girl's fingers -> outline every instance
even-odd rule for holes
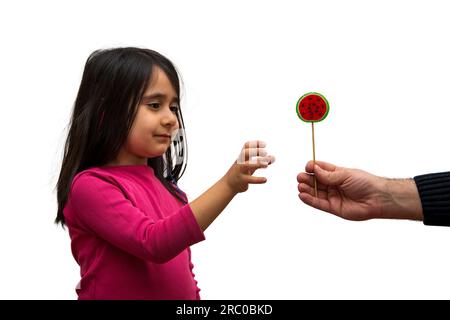
[[[248,184],[263,184],[267,182],[267,179],[264,177],[258,177],[252,175],[258,169],[266,168],[275,161],[275,157],[271,155],[267,155],[266,149],[264,149],[266,145],[265,142],[258,140],[246,142],[237,161],[241,175],[240,179],[243,183]]]
[[[275,157],[271,155],[267,155],[267,156],[256,157],[247,161],[246,164],[251,164],[260,163],[264,164],[269,165],[275,162]]]
[[[267,179],[264,177],[259,177],[248,175],[243,178],[244,182],[245,182],[249,184],[263,184],[267,182]]]
[[[269,165],[275,161],[275,157],[271,155],[267,155],[267,151],[265,149],[266,143],[259,140],[252,141],[246,142],[239,156],[238,160],[238,164],[244,163],[248,161],[253,162],[257,162],[261,158],[265,158]]]
[[[250,171],[253,172],[258,169],[263,169],[268,167],[268,164],[264,163],[245,163],[247,164],[243,164],[242,167],[241,172],[246,172]]]
[[[274,163],[276,159],[275,156],[271,155],[269,155],[263,158],[267,161],[269,165]]]
[[[266,144],[264,141],[256,140],[252,141],[249,141],[245,143],[243,149],[254,148],[265,148]]]
[[[243,149],[241,153],[239,158],[241,163],[246,161],[250,161],[253,160],[254,157],[263,157],[267,155],[267,153],[265,149],[263,148],[245,148],[247,149]]]
[[[244,151],[245,159],[247,160],[251,160],[252,157],[263,157],[267,155],[267,151],[263,148],[245,148]]]
[[[275,159],[273,156],[269,156],[265,157],[262,157],[258,158],[253,161],[247,161],[243,163],[241,163],[242,169],[242,171],[252,170],[252,172],[253,172],[258,169],[263,168],[267,168],[268,166],[269,165],[273,163]]]

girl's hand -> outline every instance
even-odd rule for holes
[[[224,176],[211,187],[196,199],[189,204],[196,220],[202,231],[205,231],[208,227],[224,209],[237,193],[243,192],[247,190],[249,184],[261,184],[265,183],[267,179],[263,177],[256,177],[252,176],[255,171],[260,168],[265,168],[276,160],[273,156],[268,156],[264,149],[265,143],[261,141],[252,141],[245,144],[241,152],[239,157]]]
[[[271,155],[267,155],[265,149],[266,144],[261,141],[250,141],[246,142],[238,158],[228,171],[224,177],[225,181],[232,191],[235,193],[245,192],[248,188],[250,184],[262,184],[266,182],[267,178],[254,176],[252,175],[257,169],[266,168],[275,161],[275,157]]]

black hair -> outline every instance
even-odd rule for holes
[[[180,79],[176,69],[171,61],[159,53],[149,49],[128,47],[99,50],[94,51],[87,59],[78,93],[75,101],[64,148],[62,164],[56,188],[57,194],[58,209],[55,223],[61,223],[64,227],[65,221],[63,210],[68,200],[73,179],[77,173],[92,167],[102,166],[115,159],[121,147],[126,141],[136,115],[139,104],[152,76],[155,67],[159,67],[168,77],[176,93],[180,98]],[[177,136],[172,142],[164,155],[148,159],[147,165],[153,168],[156,176],[170,193],[180,201],[186,203],[185,197],[180,192],[176,184],[183,174],[187,163],[187,147],[184,124],[181,109],[178,108],[177,116],[179,127]]]

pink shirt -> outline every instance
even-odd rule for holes
[[[155,176],[152,168],[145,165],[128,165],[87,169],[75,176],[64,214],[71,239],[71,245],[73,256],[80,266],[81,279],[77,289],[79,299],[200,299],[199,290],[192,269],[190,246],[205,239],[202,231],[198,225],[189,206],[183,204],[173,197]]]

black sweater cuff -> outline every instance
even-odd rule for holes
[[[444,172],[440,173],[437,173],[421,175],[414,177],[415,182],[417,186],[422,205],[424,218],[423,222],[425,225],[450,226],[450,172]]]

